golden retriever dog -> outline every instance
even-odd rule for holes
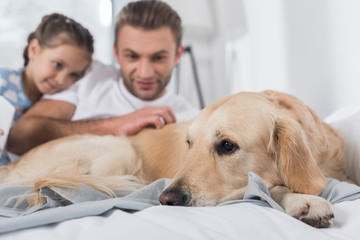
[[[68,186],[76,187],[76,184],[84,183],[111,196],[122,195],[160,178],[172,178],[170,183],[159,197],[161,204],[187,206],[213,206],[225,201],[242,199],[248,182],[248,173],[253,172],[262,178],[268,187],[272,198],[290,215],[315,227],[328,227],[335,221],[331,203],[317,195],[325,188],[327,176],[346,181],[343,169],[343,140],[335,130],[320,119],[313,110],[293,96],[273,91],[266,91],[259,93],[242,92],[219,100],[202,110],[192,122],[169,124],[159,130],[145,129],[136,135],[131,137],[80,135],[71,136],[49,142],[31,150],[17,161],[0,169],[0,177],[2,185],[33,184],[36,191],[43,186],[51,186],[55,187]]]

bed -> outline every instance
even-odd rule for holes
[[[309,226],[287,215],[273,203],[267,192],[263,187],[261,180],[257,175],[249,172],[249,183],[246,198],[242,200],[229,202],[213,207],[185,207],[163,206],[159,205],[157,198],[169,179],[161,179],[145,187],[138,192],[126,196],[122,198],[111,199],[104,195],[95,191],[87,186],[83,186],[76,192],[66,189],[55,189],[43,188],[43,194],[49,197],[47,206],[40,209],[27,209],[25,204],[20,211],[14,211],[11,207],[20,196],[31,188],[30,186],[20,186],[0,189],[0,239],[111,239],[115,238],[128,239],[288,239],[359,239],[360,233],[360,187],[352,184],[340,182],[333,179],[329,179],[327,188],[320,194],[334,204],[335,218],[335,223],[332,227],[325,229],[317,229]],[[346,142],[345,156],[347,160],[347,170],[350,177],[359,184],[360,178],[360,108],[350,106],[341,109],[325,119],[329,123],[339,130]],[[62,201],[56,200],[59,195],[68,200]]]

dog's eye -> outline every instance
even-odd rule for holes
[[[228,154],[230,154],[236,151],[239,147],[235,144],[227,140],[223,140],[217,147],[216,150],[219,155]]]

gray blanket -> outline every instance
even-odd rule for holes
[[[14,209],[14,207],[17,201],[27,192],[33,188],[30,186],[18,186],[4,187],[0,188],[0,233],[65,221],[66,220],[88,216],[100,215],[111,209],[120,209],[124,211],[131,212],[139,211],[149,207],[159,205],[158,197],[170,180],[168,179],[161,179],[137,191],[120,198],[111,198],[85,185],[81,185],[75,192],[73,189],[58,189],[45,187],[41,189],[41,196],[46,200],[46,204],[36,208],[29,208],[26,200]],[[249,173],[249,181],[244,199],[235,201],[231,201],[220,204],[221,205],[249,202],[262,206],[271,207],[279,210],[284,211],[278,204],[271,199],[268,189],[262,179],[254,173]],[[360,198],[360,187],[344,182],[340,182],[334,179],[329,179],[326,189],[319,194],[333,204],[341,202]]]

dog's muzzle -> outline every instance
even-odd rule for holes
[[[170,189],[165,189],[161,194],[159,198],[160,203],[163,205],[183,206],[187,206],[189,204],[191,197],[191,195],[178,188],[168,188]]]

